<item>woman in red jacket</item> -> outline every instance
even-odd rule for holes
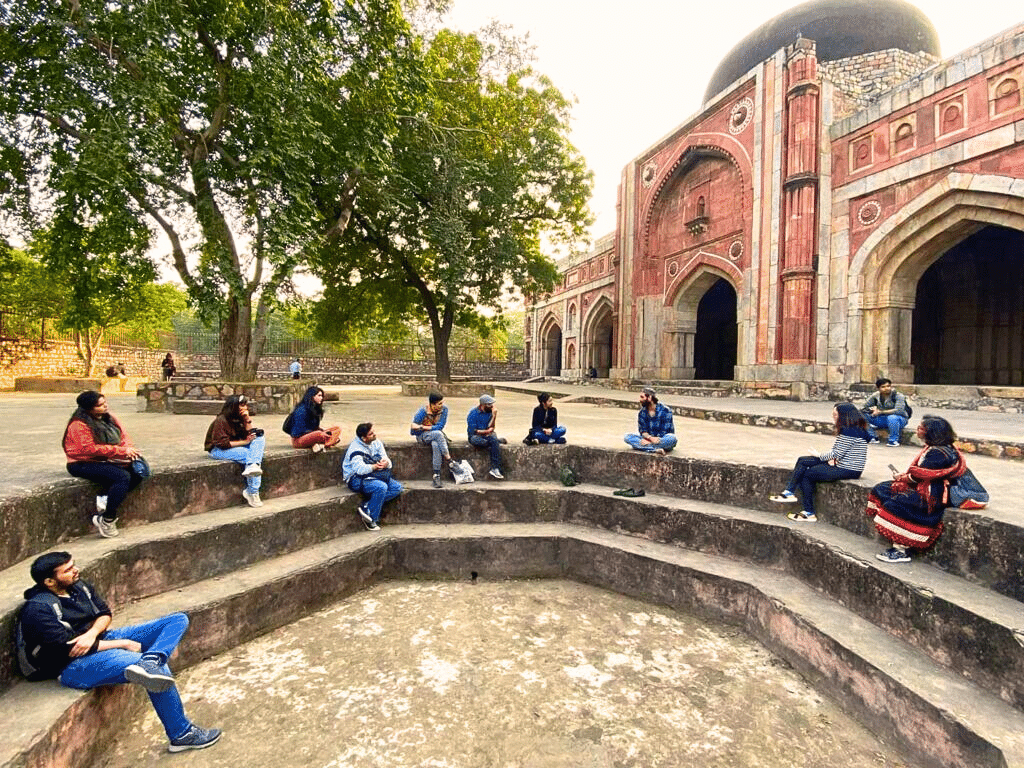
[[[99,485],[102,491],[97,497],[97,514],[91,518],[101,537],[110,538],[119,535],[116,524],[118,509],[128,493],[148,477],[148,470],[139,453],[119,422],[109,413],[105,397],[97,391],[84,391],[76,398],[77,407],[68,422],[62,441],[63,449],[67,457],[67,470],[71,475],[91,481]]]

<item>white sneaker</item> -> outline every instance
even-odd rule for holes
[[[113,538],[119,536],[119,532],[117,528],[116,519],[111,521],[105,520],[101,514],[93,516],[92,521],[96,527],[100,536],[104,538]]]
[[[501,471],[497,468],[492,468],[489,472],[489,474],[492,478],[500,480],[505,478]]]
[[[98,495],[96,498],[96,508],[97,512],[101,515],[106,511],[108,501],[108,497],[105,495]]]
[[[319,453],[324,451],[325,447],[324,443],[316,443],[312,445],[312,453]]]
[[[262,475],[262,470],[259,464],[254,463],[246,465],[242,473],[242,477],[247,477],[258,476]]]
[[[241,492],[250,507],[262,507],[263,503],[259,496],[259,492],[249,492],[247,488]]]

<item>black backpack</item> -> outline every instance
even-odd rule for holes
[[[48,675],[38,666],[38,657],[41,647],[37,645],[32,648],[26,646],[21,617],[20,611],[15,626],[15,650],[21,674],[30,681],[37,681],[47,679]],[[59,598],[50,591],[35,594],[29,602],[34,601],[44,602],[52,608],[60,622],[65,624]],[[86,591],[91,601],[91,594]]]

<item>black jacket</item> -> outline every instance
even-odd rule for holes
[[[88,630],[99,616],[111,616],[111,610],[90,584],[80,580],[69,586],[68,597],[56,596],[45,587],[36,585],[24,593],[26,602],[19,615],[27,654],[31,657],[32,664],[39,669],[41,678],[56,678],[71,661],[68,642]]]
[[[546,429],[554,429],[557,425],[557,409],[553,407],[546,409],[542,406],[538,405],[533,411],[532,430],[539,431]]]

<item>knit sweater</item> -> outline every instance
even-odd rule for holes
[[[867,455],[868,435],[865,431],[858,429],[843,429],[836,438],[830,452],[819,455],[821,459],[826,462],[834,460],[836,467],[862,473],[866,464]]]

